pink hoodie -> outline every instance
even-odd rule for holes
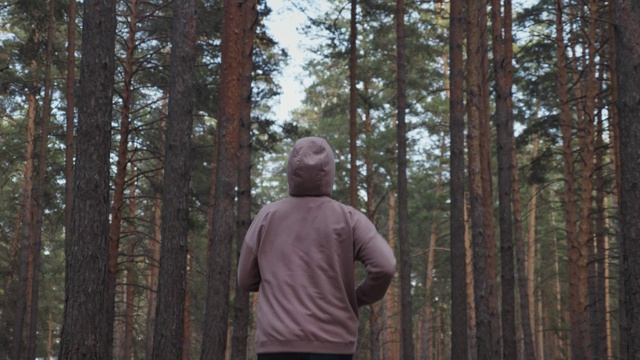
[[[376,302],[383,297],[394,275],[396,262],[392,251],[386,241],[379,235],[374,226],[362,213],[331,198],[335,172],[335,164],[331,148],[324,139],[311,137],[298,140],[291,153],[288,164],[288,180],[290,197],[270,204],[261,209],[252,223],[245,238],[238,265],[238,284],[245,291],[260,291],[257,315],[256,353],[297,352],[346,354],[355,353],[358,330],[358,307]],[[367,278],[356,289],[354,277],[354,261],[361,261],[367,269]]]

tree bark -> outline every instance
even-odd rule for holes
[[[623,305],[626,318],[626,325],[621,329],[626,338],[627,343],[623,353],[627,353],[629,359],[640,359],[640,258],[636,255],[640,249],[640,195],[640,164],[638,160],[640,156],[640,122],[637,117],[640,112],[640,92],[637,87],[640,82],[640,40],[637,36],[640,31],[640,7],[638,3],[630,0],[618,0],[616,8],[616,49],[617,79],[619,87],[618,100],[619,128],[625,130],[620,132],[621,200],[621,218],[622,240],[621,264],[623,277],[621,286],[624,290],[624,300]]]
[[[209,255],[208,285],[206,298],[205,325],[201,359],[224,359],[226,353],[230,285],[231,253],[234,231],[234,202],[236,194],[238,157],[238,140],[240,121],[241,88],[243,37],[242,6],[248,6],[247,1],[239,5],[236,1],[225,0],[223,11],[224,15],[221,48],[221,86],[226,90],[221,92],[219,100],[217,160],[215,195],[212,238],[210,238]]]
[[[249,0],[243,7],[243,16],[244,30],[242,57],[241,93],[238,162],[238,214],[236,248],[236,258],[239,258],[240,252],[245,235],[251,223],[251,170],[252,166],[251,155],[251,112],[253,57],[254,41],[258,17],[256,0]],[[235,288],[234,308],[233,315],[233,330],[231,344],[231,359],[244,360],[247,356],[248,329],[250,321],[250,294],[240,289],[236,281]]]
[[[535,255],[535,229],[537,205],[537,184],[533,183],[530,187],[529,217],[528,226],[528,234],[527,238],[528,244],[526,253],[523,238],[522,213],[522,208],[519,191],[520,187],[517,164],[515,160],[517,151],[514,151],[512,168],[513,174],[512,182],[514,219],[514,239],[517,259],[516,260],[519,284],[518,288],[520,297],[520,311],[524,346],[523,353],[525,360],[536,359],[533,337],[533,329],[535,325],[535,305],[533,292],[535,281],[534,267]],[[534,140],[532,158],[535,160],[537,156],[539,137],[536,135]]]
[[[385,315],[383,319],[384,336],[383,337],[383,360],[396,360],[400,359],[400,321],[398,311],[397,288],[397,277],[394,277],[384,298],[384,311]],[[389,202],[388,233],[387,238],[392,251],[396,252],[395,239],[396,215],[397,211],[396,198],[394,192],[390,192],[389,197]]]
[[[24,215],[22,227],[22,235],[20,243],[20,258],[15,313],[14,317],[13,340],[13,354],[12,358],[17,360],[22,358],[24,354],[24,336],[25,322],[29,323],[27,314],[30,314],[31,289],[31,283],[29,279],[29,271],[32,264],[30,257],[32,250],[32,246],[31,241],[33,236],[34,208],[33,191],[34,169],[35,137],[35,124],[37,100],[33,91],[29,91],[27,95],[27,144],[25,157],[26,161],[24,174],[23,197],[23,201]]]
[[[73,179],[74,157],[74,134],[75,112],[75,61],[76,15],[76,0],[69,0],[69,8],[67,28],[67,50],[65,96],[66,104],[66,110],[65,114],[66,118],[65,137],[65,165],[64,169],[65,183],[65,205],[64,209],[65,221],[65,253],[69,252],[68,247],[70,243],[71,224],[71,220],[73,200]]]
[[[169,82],[169,97],[165,152],[165,162],[163,204],[162,213],[160,262],[154,335],[153,359],[180,359],[183,351],[185,294],[186,294],[189,217],[188,197],[190,177],[190,166],[191,136],[193,121],[195,80],[196,0],[179,0],[174,3],[170,77]]]
[[[408,232],[408,220],[407,167],[407,136],[406,113],[407,104],[406,93],[406,64],[405,41],[405,25],[404,21],[405,11],[405,0],[396,0],[396,28],[397,68],[397,127],[398,191],[398,238],[400,258],[400,290],[401,308],[401,357],[405,360],[413,360],[414,356],[411,287],[411,269],[410,248]]]
[[[449,129],[450,133],[450,170],[451,174],[450,185],[450,242],[451,254],[450,258],[452,298],[451,311],[451,327],[452,331],[451,356],[453,360],[468,360],[467,303],[467,296],[465,228],[464,161],[464,80],[463,57],[463,31],[464,25],[463,0],[452,0],[450,6],[450,35],[449,40],[450,76],[450,97],[449,101],[450,113]]]
[[[514,250],[512,208],[512,185],[514,151],[513,144],[513,127],[510,123],[513,117],[509,113],[508,99],[511,95],[511,85],[507,83],[506,67],[505,42],[503,34],[503,25],[500,0],[492,0],[492,9],[491,13],[492,27],[493,66],[495,75],[495,83],[496,105],[495,122],[497,134],[499,208],[500,224],[500,245],[501,263],[502,303],[503,355],[505,359],[515,359],[517,355],[515,320],[515,287]]]
[[[74,176],[73,202],[70,243],[66,257],[65,305],[59,358],[68,359],[91,358],[96,359],[108,359],[111,352],[112,340],[109,336],[106,313],[108,286],[109,164],[111,133],[112,96],[115,64],[115,31],[116,27],[115,2],[100,2],[89,0],[84,3],[82,43],[81,88],[77,141],[77,155]]]
[[[124,73],[124,79],[121,97],[122,104],[121,109],[119,139],[117,153],[116,173],[114,179],[113,203],[111,207],[111,220],[109,230],[109,293],[107,298],[108,326],[113,338],[115,315],[116,282],[118,273],[118,257],[120,249],[122,214],[124,203],[124,196],[126,184],[127,167],[129,162],[128,154],[130,127],[130,117],[132,102],[132,81],[134,74],[134,68],[135,38],[137,30],[137,14],[138,4],[137,0],[131,0],[128,8],[130,12],[129,17],[128,35],[125,46]]]
[[[129,227],[129,243],[127,249],[126,277],[125,288],[125,294],[124,298],[125,304],[124,334],[123,351],[122,360],[132,360],[134,353],[134,333],[135,289],[137,286],[137,276],[135,267],[136,261],[135,249],[136,245],[136,228],[134,220],[136,211],[135,190],[135,180],[131,185],[129,191],[129,217],[132,219]]]
[[[575,195],[574,170],[572,141],[573,133],[573,126],[569,107],[568,88],[568,79],[566,61],[566,47],[564,41],[563,21],[562,17],[564,5],[562,0],[556,0],[556,36],[558,83],[558,94],[562,139],[563,172],[565,184],[564,194],[565,222],[565,230],[567,238],[569,265],[569,274],[571,329],[571,354],[574,359],[581,359],[585,356],[584,351],[584,344],[581,332],[581,318],[586,317],[585,310],[586,280],[581,271],[581,264],[585,263],[584,255],[580,251],[581,247],[577,237],[576,225],[578,220]]]
[[[357,178],[358,171],[357,164],[357,91],[356,83],[357,79],[357,46],[356,42],[357,36],[357,0],[351,0],[351,10],[350,27],[349,42],[350,46],[349,55],[349,140],[350,162],[349,182],[350,204],[353,208],[358,208],[358,197],[357,193],[358,189]]]
[[[486,29],[483,25],[484,19],[482,7],[486,5],[473,1],[467,1],[467,6],[469,17],[467,32],[467,72],[468,130],[467,134],[468,148],[468,166],[470,186],[470,215],[472,227],[473,256],[474,268],[474,287],[476,311],[477,333],[477,351],[478,359],[497,359],[501,357],[499,324],[496,328],[498,320],[497,305],[497,297],[495,283],[495,264],[494,243],[492,232],[487,224],[491,218],[485,203],[490,195],[486,192],[488,179],[487,172],[488,161],[480,145],[483,138],[483,127],[487,125],[483,119],[485,108],[483,95],[487,95],[484,87],[482,63],[484,56],[483,36]]]

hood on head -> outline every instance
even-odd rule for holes
[[[289,157],[287,171],[288,178],[289,194],[293,196],[331,196],[335,177],[335,162],[332,150],[328,143],[324,139],[317,137],[308,137],[297,140]]]

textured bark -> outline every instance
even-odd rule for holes
[[[123,62],[124,78],[123,86],[120,94],[122,103],[120,111],[120,127],[117,154],[116,173],[114,179],[113,203],[111,207],[111,220],[109,230],[109,284],[107,302],[109,332],[114,333],[116,286],[116,282],[118,274],[118,257],[120,249],[122,215],[124,204],[125,183],[127,174],[130,125],[130,117],[132,101],[132,81],[134,74],[134,67],[135,39],[137,28],[137,12],[138,4],[137,0],[131,0],[128,7],[130,12],[129,17],[128,36],[126,41],[125,58]]]
[[[434,346],[434,333],[439,333],[439,328],[434,327],[434,313],[432,307],[431,300],[433,292],[433,272],[435,265],[435,254],[438,236],[438,225],[439,211],[436,207],[433,212],[433,221],[430,228],[429,243],[425,255],[425,270],[423,283],[425,288],[425,303],[423,308],[422,319],[420,326],[419,356],[421,360],[431,359],[432,350]],[[437,174],[435,193],[438,199],[442,194],[442,160],[444,160],[446,145],[444,133],[441,133],[440,156]],[[448,72],[445,68],[445,75]]]
[[[468,202],[465,197],[464,202],[464,235],[465,257],[466,285],[467,320],[468,354],[468,358],[472,360],[477,359],[476,314],[475,302],[474,283],[473,254],[473,248],[471,234],[471,226],[468,211]]]
[[[24,335],[25,323],[29,323],[28,314],[30,314],[31,290],[31,283],[29,279],[29,271],[32,265],[30,257],[32,250],[32,237],[35,207],[33,197],[34,166],[35,138],[36,98],[32,91],[27,94],[27,144],[25,157],[26,161],[24,174],[23,197],[24,216],[22,227],[22,234],[20,244],[20,259],[18,277],[17,291],[13,333],[13,354],[12,358],[18,360],[24,357]]]
[[[106,316],[108,267],[109,159],[110,154],[112,101],[115,63],[115,2],[100,2],[89,0],[84,3],[82,42],[81,86],[77,140],[77,153],[74,176],[73,203],[70,241],[66,255],[66,266],[65,303],[61,342],[60,358],[67,359],[108,359],[111,352],[112,340],[109,336]]]
[[[398,312],[397,277],[394,277],[384,298],[383,337],[383,360],[396,360],[400,359],[400,320]],[[395,247],[396,239],[395,234],[396,220],[396,196],[392,191],[389,195],[389,200],[388,233],[387,237],[390,246],[395,254],[396,245]]]
[[[236,258],[239,258],[240,252],[245,235],[251,223],[251,125],[251,96],[253,63],[253,52],[256,27],[258,16],[255,0],[250,0],[243,7],[243,17],[244,29],[242,61],[241,94],[238,164],[238,216],[236,246]],[[247,356],[248,331],[250,319],[250,293],[240,290],[236,281],[233,316],[233,328],[231,344],[231,359],[244,360]]]
[[[535,281],[534,275],[535,263],[535,238],[537,202],[537,183],[531,184],[530,189],[529,213],[527,238],[528,244],[526,252],[523,237],[522,214],[522,208],[519,189],[520,187],[515,150],[512,156],[513,185],[512,187],[513,195],[514,227],[514,239],[516,254],[516,264],[518,276],[518,287],[520,299],[520,311],[523,339],[523,356],[525,360],[535,359],[535,350],[533,338],[533,328],[535,324],[535,305],[533,292]],[[539,137],[536,135],[534,140],[532,158],[536,160],[538,149]]]
[[[571,322],[571,354],[574,359],[581,359],[585,356],[584,351],[584,343],[580,324],[582,317],[586,318],[585,310],[586,280],[581,272],[581,263],[586,263],[585,254],[581,255],[576,226],[578,219],[576,204],[575,193],[573,148],[572,147],[573,128],[568,99],[568,78],[566,62],[566,47],[564,41],[563,21],[562,17],[564,5],[562,0],[556,0],[556,31],[558,86],[558,96],[560,111],[560,119],[562,138],[563,173],[565,184],[564,192],[565,226],[567,241],[569,264],[569,303]]]
[[[451,254],[450,258],[452,298],[451,311],[451,329],[452,333],[451,352],[451,360],[468,360],[468,344],[467,279],[465,235],[464,164],[464,80],[463,57],[463,29],[464,25],[463,8],[463,0],[452,0],[450,6],[450,35],[449,42],[450,74],[450,96],[449,100],[450,114],[449,128],[450,132],[450,170],[451,174],[450,185],[450,242]]]
[[[192,297],[192,289],[190,285],[192,257],[189,252],[187,255],[187,277],[185,287],[185,304],[184,308],[183,331],[183,338],[182,359],[187,360],[191,359],[192,345],[192,323],[191,319]]]
[[[407,136],[406,113],[407,104],[406,93],[406,64],[405,41],[405,26],[404,22],[405,10],[405,0],[396,0],[396,16],[397,82],[397,146],[398,172],[397,176],[398,196],[398,235],[400,270],[401,334],[401,357],[405,360],[412,360],[414,356],[411,287],[411,264],[408,225],[407,162]]]
[[[148,288],[147,293],[147,302],[148,306],[147,313],[145,359],[151,360],[153,351],[153,335],[156,319],[157,292],[159,269],[160,250],[161,232],[161,217],[162,201],[160,193],[156,193],[156,198],[153,207],[153,217],[151,221],[154,231],[153,238],[149,239],[149,249],[150,265],[147,283]],[[160,183],[161,177],[159,171],[158,176],[158,183]]]
[[[491,4],[493,63],[495,78],[495,123],[497,135],[499,217],[500,241],[502,298],[502,310],[501,314],[503,335],[503,356],[507,359],[516,359],[517,353],[515,319],[515,280],[512,205],[512,183],[514,151],[512,116],[509,112],[508,99],[511,95],[511,84],[507,82],[506,67],[505,40],[503,34],[503,25],[500,0],[492,0]],[[486,148],[488,143],[484,142]]]
[[[201,359],[224,359],[226,353],[229,304],[231,261],[231,253],[234,231],[234,202],[236,194],[238,155],[238,140],[240,121],[241,87],[243,36],[242,7],[247,6],[248,1],[241,4],[231,0],[225,0],[223,10],[224,15],[221,48],[221,87],[226,90],[221,92],[219,100],[217,158],[215,193],[212,233],[209,249],[208,285],[207,289],[204,334]]]
[[[349,142],[350,162],[349,183],[350,205],[358,209],[358,199],[357,192],[358,190],[357,177],[358,172],[357,165],[357,90],[356,86],[357,76],[357,0],[351,0],[350,34],[349,35]]]
[[[137,277],[135,265],[136,261],[135,249],[136,243],[136,229],[135,222],[132,221],[128,229],[130,242],[127,249],[126,276],[124,298],[125,305],[124,330],[124,339],[122,347],[122,354],[121,359],[126,360],[132,360],[134,353],[134,333],[135,289],[137,286]],[[135,180],[131,185],[129,191],[129,217],[134,220],[136,211],[135,192]]]
[[[76,17],[76,0],[69,0],[69,4],[67,28],[67,44],[66,77],[65,92],[66,108],[65,115],[66,119],[65,136],[65,164],[64,168],[65,186],[65,205],[64,209],[65,221],[65,253],[69,251],[67,248],[70,242],[71,219],[73,200],[73,179],[74,157],[74,134],[75,112],[75,59]]]
[[[450,198],[451,198],[449,227],[451,242],[451,340],[451,360],[468,360],[468,328],[467,304],[474,300],[467,298],[467,272],[465,236],[464,165],[464,74],[462,53],[464,20],[463,11],[463,0],[452,0],[450,5],[451,17],[449,25],[449,57],[451,62],[449,76],[450,88],[449,109],[450,107],[449,130],[451,138],[451,148],[450,163],[451,178],[449,186]]]
[[[606,309],[605,265],[606,259],[605,235],[606,231],[605,224],[605,206],[604,202],[605,194],[605,177],[603,165],[605,150],[603,136],[603,118],[598,110],[595,148],[596,154],[595,166],[596,174],[595,184],[596,196],[595,200],[596,206],[595,231],[595,254],[593,264],[595,269],[594,280],[595,289],[592,319],[592,340],[594,355],[596,359],[606,358],[608,350],[607,346]]]
[[[640,83],[640,39],[637,35],[640,31],[640,3],[628,0],[618,0],[616,10],[617,81],[619,86],[618,101],[619,128],[625,130],[620,132],[621,197],[622,261],[622,282],[621,286],[624,290],[624,305],[626,324],[621,330],[626,337],[626,347],[622,352],[627,354],[627,359],[640,359],[640,259],[637,255],[640,247],[640,191],[640,127],[638,116],[640,112],[640,91],[638,87]]]
[[[51,74],[55,23],[55,0],[49,0],[47,27],[47,42],[45,60],[44,91],[42,117],[40,128],[40,142],[38,154],[38,163],[37,180],[35,188],[34,225],[30,261],[32,269],[31,292],[31,307],[26,332],[26,359],[36,359],[36,349],[39,294],[39,284],[41,264],[42,234],[46,183],[49,128],[49,123],[52,111],[52,101],[53,83]]]
[[[580,152],[579,157],[582,165],[581,175],[580,223],[577,240],[580,256],[578,261],[579,281],[578,292],[581,316],[579,320],[580,342],[582,349],[575,355],[582,359],[593,359],[593,344],[591,340],[591,333],[589,309],[589,302],[590,293],[588,284],[591,280],[588,275],[590,266],[589,253],[593,252],[592,221],[590,215],[592,202],[593,182],[591,177],[594,167],[594,127],[595,105],[597,88],[596,75],[596,30],[597,4],[596,0],[589,0],[589,7],[587,37],[588,35],[587,63],[583,72],[585,93],[584,112],[583,116],[579,117],[580,125],[579,132]]]
[[[484,47],[482,38],[486,29],[483,25],[484,19],[482,8],[484,4],[468,0],[467,6],[469,17],[467,32],[467,109],[468,129],[467,133],[468,151],[468,167],[470,186],[470,215],[472,227],[473,256],[474,268],[474,287],[476,311],[477,333],[477,353],[478,359],[501,359],[500,336],[499,324],[496,328],[499,317],[497,310],[497,297],[495,283],[495,265],[494,242],[492,232],[488,223],[491,218],[485,203],[490,196],[485,191],[489,180],[486,176],[487,168],[486,158],[481,147],[483,132],[487,135],[483,128],[486,124],[483,119],[485,108],[483,95],[487,95],[484,87],[482,63],[484,56],[483,51]]]
[[[8,331],[10,318],[8,313],[15,314],[15,294],[11,290],[13,282],[17,274],[16,272],[18,255],[20,244],[20,234],[23,212],[23,206],[19,204],[17,211],[14,229],[8,262],[6,281],[4,283],[3,288],[4,300],[3,304],[7,304],[1,309],[0,322],[0,359],[8,358],[11,350],[13,350],[9,343],[9,335]]]
[[[193,121],[193,107],[195,86],[194,69],[195,65],[196,17],[196,0],[179,0],[174,3],[171,58],[171,65],[169,77],[169,97],[165,151],[163,201],[161,227],[161,243],[159,276],[154,334],[153,359],[178,359],[182,356],[184,331],[183,324],[187,274],[188,235],[189,229],[189,211],[188,196],[190,177],[190,166],[191,136]]]

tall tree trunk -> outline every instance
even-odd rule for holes
[[[184,309],[183,330],[183,338],[182,359],[187,360],[191,359],[192,345],[192,323],[191,319],[192,307],[192,288],[190,279],[192,270],[192,257],[189,252],[187,255],[187,269],[185,289],[185,304]]]
[[[159,268],[161,233],[161,215],[162,203],[161,194],[157,192],[153,207],[153,217],[151,222],[155,236],[149,240],[149,250],[150,264],[147,284],[148,288],[147,293],[147,303],[148,308],[147,313],[145,359],[151,360],[153,351],[153,335],[156,319],[156,313],[157,295]],[[161,183],[161,173],[158,171],[158,183]]]
[[[217,162],[215,186],[214,214],[209,249],[208,283],[206,299],[205,326],[201,359],[224,359],[226,352],[230,285],[231,253],[234,231],[234,203],[237,183],[238,149],[238,140],[240,121],[241,88],[243,39],[243,6],[248,6],[248,1],[241,4],[231,0],[225,0],[223,10],[224,15],[221,48],[221,86],[226,90],[220,94],[219,105],[217,148]]]
[[[126,277],[124,302],[125,302],[124,335],[123,350],[122,360],[132,360],[134,353],[134,333],[135,289],[137,287],[136,260],[135,249],[137,240],[136,237],[136,228],[134,220],[136,211],[135,190],[135,181],[133,181],[129,190],[129,216],[131,220],[129,227],[129,234],[130,242],[127,248]]]
[[[468,1],[467,6],[469,17],[467,32],[467,60],[468,142],[468,166],[470,186],[470,197],[474,268],[474,289],[476,306],[477,338],[477,349],[478,359],[496,359],[501,357],[499,325],[496,329],[496,323],[498,319],[497,306],[497,297],[495,283],[495,249],[492,231],[488,231],[487,223],[490,218],[485,202],[488,195],[485,191],[489,180],[487,176],[487,160],[480,145],[482,140],[484,123],[484,102],[483,95],[487,94],[483,89],[484,85],[482,63],[484,57],[482,44],[484,13],[481,9],[484,5],[475,1]]]
[[[256,27],[258,17],[256,0],[250,0],[243,8],[243,16],[244,30],[242,62],[240,119],[238,161],[238,214],[236,248],[236,258],[239,257],[245,235],[251,223],[251,125],[251,96],[253,63],[253,52]],[[231,345],[231,359],[244,360],[247,356],[248,329],[250,320],[250,294],[240,289],[236,282],[233,317],[233,329]]]
[[[435,265],[435,253],[437,244],[438,232],[438,227],[439,209],[434,209],[433,220],[430,230],[429,242],[425,258],[425,275],[424,279],[425,295],[425,301],[422,318],[420,338],[420,359],[426,360],[432,358],[430,354],[433,353],[432,349],[434,345],[434,331],[438,332],[440,328],[434,328],[433,324],[434,318],[434,314],[431,303],[433,280],[433,272]],[[441,164],[444,159],[446,149],[445,134],[441,132],[440,159],[437,172],[436,186],[435,191],[436,197],[440,197],[442,193],[442,168]]]
[[[510,123],[513,118],[509,113],[508,99],[511,95],[510,90],[511,86],[507,82],[506,68],[505,41],[502,33],[503,25],[500,0],[492,0],[492,9],[491,13],[493,42],[493,64],[495,76],[496,111],[495,116],[495,122],[497,134],[499,208],[500,224],[500,245],[501,263],[502,303],[503,356],[507,359],[516,359],[517,353],[515,322],[515,289],[514,250],[512,208],[512,183],[514,151],[513,144],[513,127]],[[490,143],[484,143],[486,147]]]
[[[358,209],[357,182],[357,175],[358,173],[357,164],[357,89],[356,85],[357,77],[357,0],[351,0],[351,15],[350,20],[349,49],[349,140],[350,162],[349,183],[350,205]]]
[[[169,82],[169,97],[165,152],[165,164],[162,213],[160,262],[154,335],[153,359],[178,359],[182,357],[184,331],[183,324],[187,274],[187,266],[189,219],[188,195],[190,178],[190,166],[191,136],[193,121],[195,78],[196,5],[196,0],[179,0],[174,3],[170,77]]]
[[[611,161],[614,171],[612,183],[614,217],[620,219],[621,201],[620,191],[621,187],[621,168],[620,163],[621,159],[619,118],[617,105],[619,88],[618,83],[617,59],[616,16],[616,5],[617,1],[611,0],[608,2],[609,20],[608,42],[609,46],[609,59],[608,64],[611,93],[611,100],[608,109],[610,116],[609,125],[610,131]],[[618,307],[618,320],[619,330],[618,343],[619,357],[628,359],[626,331],[622,330],[626,327],[626,318],[625,309],[623,305],[625,296],[624,291],[624,287],[619,285],[618,296],[618,303],[622,305]],[[618,250],[622,253],[622,238],[620,228],[621,220],[614,222],[616,230],[616,238],[618,245]],[[620,285],[622,284],[623,274],[624,269],[619,265],[618,277]]]
[[[565,228],[567,239],[569,266],[569,295],[571,322],[571,352],[574,359],[584,359],[584,343],[581,331],[581,319],[586,316],[584,309],[585,307],[584,301],[586,293],[586,278],[582,275],[580,263],[585,263],[583,257],[587,254],[582,254],[579,240],[578,242],[576,225],[578,220],[575,195],[573,152],[572,146],[573,128],[569,105],[568,90],[568,78],[566,62],[566,49],[564,41],[562,16],[564,7],[563,0],[556,0],[556,34],[557,56],[558,86],[558,95],[560,110],[560,119],[562,136],[563,173],[565,182],[564,197],[565,219],[566,223]]]
[[[405,42],[405,25],[404,21],[405,11],[405,0],[396,0],[396,37],[397,59],[397,150],[398,168],[398,238],[400,258],[400,283],[401,315],[401,338],[402,344],[401,355],[404,360],[414,360],[414,354],[411,288],[411,265],[408,230],[408,205],[407,182],[407,136],[406,113],[407,102],[406,95],[406,65]]]
[[[69,0],[69,8],[67,28],[67,42],[66,79],[65,90],[66,110],[65,114],[66,118],[65,137],[65,164],[64,168],[65,186],[65,193],[64,197],[65,201],[64,213],[65,217],[65,242],[65,253],[70,252],[67,248],[70,244],[71,224],[71,220],[73,200],[73,179],[74,157],[74,134],[75,112],[75,59],[76,17],[76,0]]]
[[[90,358],[97,359],[108,359],[111,353],[112,342],[106,323],[108,283],[109,165],[111,134],[112,97],[115,65],[115,33],[116,27],[115,2],[100,2],[89,0],[84,3],[80,100],[77,142],[77,153],[74,180],[71,234],[66,261],[65,305],[59,358],[68,359]]]
[[[535,223],[537,207],[536,203],[537,199],[537,183],[531,184],[530,189],[528,232],[527,240],[528,244],[526,253],[523,237],[522,214],[522,208],[519,191],[520,187],[517,164],[515,160],[516,154],[514,150],[512,167],[513,175],[512,181],[514,220],[514,239],[516,254],[516,261],[518,276],[518,287],[520,299],[520,311],[524,346],[523,351],[524,358],[528,360],[536,358],[533,336],[533,329],[535,325],[535,306],[533,292],[535,280],[534,276],[535,246]],[[537,134],[534,139],[532,159],[536,160],[539,140]]]
[[[623,353],[627,353],[628,359],[640,359],[640,258],[636,255],[640,249],[640,193],[640,164],[638,160],[640,156],[640,122],[637,117],[640,112],[640,92],[637,87],[640,82],[640,46],[637,35],[640,31],[640,7],[638,3],[630,0],[618,0],[616,10],[616,59],[619,89],[618,100],[619,128],[625,130],[620,132],[621,197],[621,212],[622,250],[621,254],[622,282],[621,286],[624,290],[624,307],[626,324],[621,330],[626,338],[627,343]]]
[[[596,191],[595,248],[595,259],[594,263],[595,271],[595,303],[593,304],[592,333],[593,334],[592,341],[594,345],[594,357],[597,359],[606,358],[607,352],[606,308],[605,301],[605,295],[607,290],[605,287],[605,265],[606,259],[605,234],[606,230],[605,225],[605,209],[604,205],[605,191],[605,180],[603,164],[604,159],[603,120],[601,112],[598,111],[595,149],[596,153],[596,161],[595,165],[596,175],[595,185]]]
[[[450,114],[449,128],[450,132],[450,239],[451,257],[450,255],[452,300],[451,309],[451,328],[451,360],[468,360],[468,349],[467,280],[465,234],[464,158],[464,80],[463,57],[463,31],[464,25],[463,0],[452,0],[450,6],[450,33],[449,42],[450,74],[450,96],[449,100]]]
[[[468,359],[475,360],[477,359],[477,330],[474,284],[474,269],[473,248],[471,232],[471,221],[468,212],[467,200],[465,195],[464,202],[464,235],[465,257],[466,285],[466,291],[467,315]]]
[[[396,360],[400,359],[400,335],[399,331],[400,325],[400,321],[398,312],[397,287],[397,277],[394,277],[384,298],[384,311],[385,317],[383,320],[384,325],[383,360]],[[389,197],[389,212],[388,233],[387,237],[391,248],[395,253],[396,246],[395,245],[396,209],[397,211],[396,198],[394,192],[390,192]],[[392,151],[395,150],[393,146]]]
[[[52,111],[52,101],[53,83],[51,74],[55,19],[55,0],[49,0],[49,8],[47,24],[47,42],[45,60],[44,93],[42,118],[40,128],[40,144],[38,160],[38,169],[35,195],[34,220],[34,224],[31,255],[30,263],[33,269],[33,274],[31,284],[31,311],[26,333],[27,338],[26,347],[26,359],[32,359],[36,358],[36,345],[39,296],[39,277],[41,266],[42,232],[44,211],[45,192],[47,169],[47,163],[49,128],[49,123]]]
[[[23,212],[23,206],[19,204],[18,206],[9,257],[7,264],[8,274],[3,288],[4,300],[3,304],[5,304],[0,315],[0,359],[4,359],[8,357],[13,349],[9,342],[9,336],[8,323],[10,319],[9,313],[15,314],[15,307],[10,305],[17,305],[15,297],[15,292],[11,291],[13,282],[16,275],[16,268],[20,246],[20,234]]]
[[[592,263],[589,260],[589,253],[593,251],[592,221],[590,215],[592,201],[593,183],[591,176],[594,168],[594,127],[595,105],[597,92],[596,71],[596,30],[597,4],[595,0],[589,0],[589,9],[587,63],[583,73],[585,78],[585,103],[584,114],[580,122],[579,136],[581,149],[580,154],[580,160],[582,164],[581,177],[580,225],[578,233],[578,245],[581,256],[578,263],[579,269],[580,288],[579,289],[580,303],[585,305],[584,315],[580,319],[580,334],[582,347],[581,351],[583,355],[579,359],[591,359],[593,355],[593,344],[591,338],[590,314],[588,310],[590,306],[589,298],[591,297],[588,284],[590,280],[588,274]]]
[[[24,329],[25,321],[30,310],[29,305],[31,298],[31,290],[29,276],[31,244],[34,216],[33,184],[34,176],[35,130],[35,124],[37,100],[33,91],[30,91],[27,95],[27,144],[25,157],[26,161],[24,174],[23,197],[23,201],[24,215],[22,227],[22,235],[20,243],[20,257],[18,281],[18,286],[14,319],[13,338],[13,354],[12,358],[17,360],[23,358],[24,344]]]
[[[128,152],[130,128],[130,118],[132,102],[132,81],[134,74],[134,68],[135,38],[137,30],[137,17],[138,4],[137,0],[131,0],[128,7],[130,12],[129,17],[128,36],[126,42],[126,53],[124,61],[124,80],[121,95],[122,104],[121,109],[119,139],[117,154],[116,173],[114,179],[113,203],[111,207],[111,220],[109,230],[109,291],[107,300],[108,322],[109,330],[113,338],[115,315],[116,281],[118,274],[118,259],[120,244],[125,187],[128,162]]]

